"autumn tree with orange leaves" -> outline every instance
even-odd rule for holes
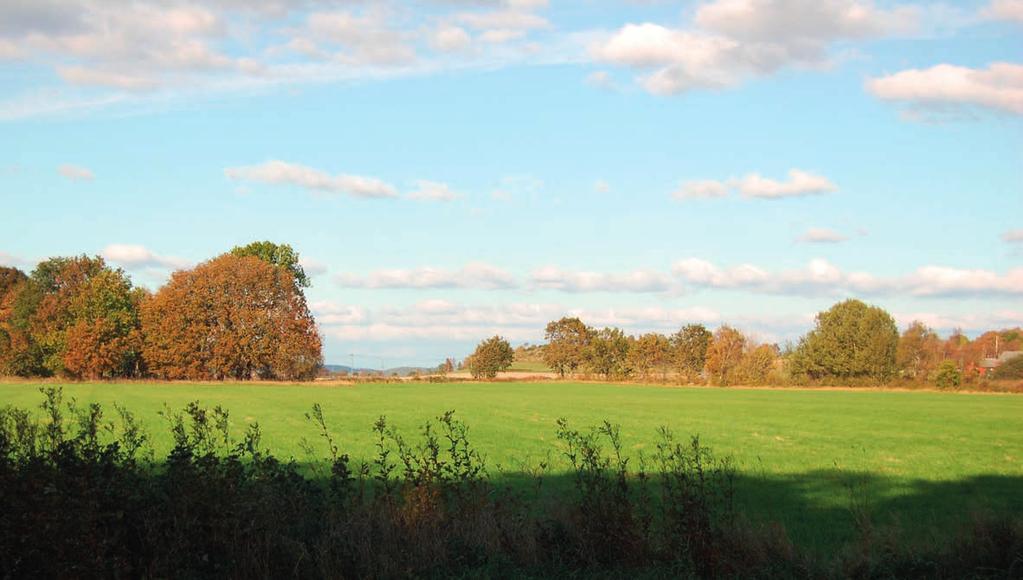
[[[170,281],[142,306],[141,316],[145,339],[143,353],[149,372],[156,377],[166,379],[220,380],[225,379],[245,380],[254,378],[296,380],[313,378],[322,365],[321,339],[302,293],[287,268],[276,266],[258,257],[226,254],[204,263],[191,270],[175,272]]]
[[[0,368],[5,374],[57,376],[75,378],[112,378],[138,374],[141,339],[138,308],[145,295],[143,290],[134,288],[124,271],[108,267],[102,258],[83,256],[51,258],[39,264],[27,279],[5,273],[4,279],[14,279],[0,298],[0,328],[4,329],[0,347]]]

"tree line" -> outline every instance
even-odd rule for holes
[[[0,375],[86,379],[141,378],[205,380],[252,379],[304,380],[313,378],[322,366],[321,339],[302,290],[310,283],[298,260],[298,255],[289,245],[257,242],[234,249],[190,269],[174,272],[168,282],[154,293],[134,285],[123,269],[110,267],[100,256],[52,257],[27,274],[15,268],[0,267]]]
[[[978,362],[999,352],[1023,349],[1023,332],[1020,328],[986,332],[972,341],[957,329],[945,340],[923,323],[915,320],[901,335],[892,316],[883,309],[854,299],[839,302],[817,316],[815,326],[795,344],[780,345],[759,343],[754,338],[727,324],[712,332],[702,324],[687,324],[671,335],[653,332],[631,337],[616,327],[592,328],[576,317],[566,317],[548,323],[545,330],[545,344],[528,347],[531,356],[538,356],[560,377],[584,373],[610,380],[637,378],[645,380],[672,378],[678,382],[737,385],[841,382],[845,384],[883,384],[898,380],[934,384],[943,388],[957,388],[963,380],[978,375]],[[507,341],[498,336],[480,343],[465,365],[476,378],[492,378],[512,364],[515,355]],[[1012,374],[1023,359],[999,369],[1004,378],[1023,378]]]

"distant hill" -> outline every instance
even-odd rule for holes
[[[389,368],[384,370],[383,374],[387,376],[391,376],[395,374],[399,376],[407,376],[417,372],[422,373],[429,373],[435,371],[435,368],[417,367],[402,366]],[[333,374],[352,374],[352,367],[347,365],[325,364],[324,369]],[[354,373],[361,374],[380,374],[380,369],[360,368],[356,368]]]

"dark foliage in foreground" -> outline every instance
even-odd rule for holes
[[[804,555],[791,544],[779,526],[756,527],[744,522],[732,507],[732,471],[727,462],[716,460],[697,438],[679,442],[664,428],[656,451],[634,470],[624,455],[619,429],[610,423],[582,432],[559,420],[557,435],[572,472],[571,491],[543,494],[544,466],[529,476],[532,486],[503,487],[488,475],[482,458],[469,443],[466,427],[449,412],[423,427],[416,440],[408,440],[381,418],[374,427],[379,449],[372,463],[355,465],[332,438],[319,405],[308,415],[329,451],[329,470],[309,478],[296,462],[279,462],[261,446],[259,426],[251,424],[239,442],[230,438],[226,410],[191,404],[182,412],[165,412],[176,446],[164,461],[154,462],[147,435],[129,410],[118,407],[111,421],[98,405],[64,404],[59,390],[48,389],[41,420],[28,411],[8,407],[0,411],[0,577],[310,577],[507,576],[774,577],[1020,577],[1023,573],[1023,526],[1015,520],[977,520],[947,545],[911,550],[864,522],[860,540],[825,561]]]

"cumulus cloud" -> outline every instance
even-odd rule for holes
[[[470,46],[471,42],[471,37],[467,31],[461,27],[449,24],[443,24],[435,30],[430,38],[430,44],[434,49],[445,52],[451,52],[464,50]]]
[[[606,181],[601,179],[597,179],[594,183],[593,187],[595,192],[600,193],[605,193],[610,192],[611,188],[610,184]]]
[[[416,59],[416,52],[408,34],[394,28],[389,24],[386,12],[369,10],[364,14],[357,14],[349,11],[315,12],[306,17],[305,27],[296,34],[287,45],[290,49],[315,58],[327,58],[350,64],[361,65],[403,65]]]
[[[683,182],[672,195],[677,200],[722,198],[734,192],[746,198],[776,199],[817,195],[837,191],[837,186],[825,177],[798,169],[790,169],[787,180],[777,180],[765,177],[755,172],[742,177],[733,177],[724,181],[714,180],[699,180]]]
[[[514,276],[500,268],[481,262],[472,262],[457,270],[451,270],[429,267],[410,269],[390,269],[378,270],[364,276],[347,273],[336,276],[336,281],[341,287],[375,289],[434,289],[465,288],[486,289],[490,290],[516,288],[518,284]]]
[[[524,37],[532,31],[551,27],[550,22],[545,18],[531,11],[543,5],[515,2],[496,9],[459,13],[453,18],[460,23],[479,32],[479,38],[485,42],[499,44]]]
[[[958,329],[968,332],[979,332],[986,331],[996,328],[1007,328],[1023,326],[1023,311],[1004,309],[989,312],[962,314],[951,314],[926,311],[897,311],[892,314],[899,326],[907,326],[915,321],[919,321],[940,332],[949,332]]]
[[[982,17],[994,20],[1000,20],[1013,22],[1023,24],[1023,0],[994,0],[981,11]]]
[[[85,0],[10,0],[0,3],[0,60],[12,59],[52,70],[59,86],[30,86],[0,102],[0,117],[16,118],[88,111],[106,107],[141,108],[212,93],[228,93],[296,84],[374,80],[463,69],[578,60],[582,51],[576,41],[562,37],[536,40],[530,33],[552,27],[538,12],[547,4],[528,1],[427,3],[268,0],[264,1],[218,0],[207,2],[136,0],[130,2]],[[38,92],[59,92],[59,100],[54,94],[39,100]]]
[[[224,170],[226,176],[232,180],[296,186],[316,193],[333,194],[343,194],[364,198],[392,198],[398,196],[397,188],[377,178],[346,174],[333,175],[310,167],[278,160],[272,160],[258,165],[234,167],[229,167]]]
[[[105,247],[101,253],[102,257],[108,261],[115,263],[129,270],[150,268],[164,270],[176,270],[186,268],[192,265],[189,261],[179,258],[157,254],[142,245],[120,244],[112,244]]]
[[[1023,229],[1016,229],[1007,231],[1002,235],[1002,239],[1006,242],[1011,243],[1023,243]]]
[[[734,185],[741,194],[746,197],[772,199],[816,195],[836,191],[837,187],[826,178],[821,176],[797,169],[793,169],[788,172],[788,180],[781,181],[763,177],[755,173],[739,179]]]
[[[557,290],[576,293],[583,292],[662,292],[671,289],[673,280],[663,273],[647,270],[637,270],[625,273],[605,273],[564,270],[555,266],[546,266],[532,271],[531,282],[536,288]]]
[[[901,295],[923,297],[968,297],[1023,296],[1023,268],[1012,269],[1003,274],[983,269],[963,269],[940,266],[925,266],[903,276],[883,277],[864,272],[845,272],[824,259],[813,259],[803,268],[773,272],[748,264],[725,268],[699,258],[687,258],[676,263],[672,270],[682,281],[694,287],[743,290],[773,294],[821,296],[872,295]]]
[[[459,194],[452,190],[448,184],[426,180],[418,180],[416,183],[417,188],[407,195],[411,199],[426,201],[452,201],[459,198]]]
[[[848,237],[834,230],[826,228],[810,228],[797,239],[803,243],[824,244],[830,244],[843,242],[848,240]]]
[[[498,305],[469,305],[434,299],[400,307],[367,308],[337,304],[327,301],[313,303],[311,307],[325,335],[341,340],[391,341],[404,339],[474,341],[497,333],[513,341],[542,341],[544,324],[564,316],[578,316],[592,326],[619,326],[631,332],[655,330],[675,330],[683,324],[694,322],[713,324],[721,322],[721,316],[713,309],[702,307],[680,308],[604,308],[582,309],[547,303],[510,303]]]
[[[58,173],[64,177],[72,181],[92,181],[95,177],[93,172],[89,168],[68,164],[63,164],[58,167]]]
[[[828,64],[832,47],[838,42],[908,33],[917,27],[920,16],[918,9],[910,7],[878,8],[869,2],[857,0],[718,0],[700,5],[688,27],[673,28],[650,22],[627,24],[591,47],[591,54],[596,60],[630,68],[638,71],[637,81],[650,93],[665,95],[677,94],[696,89],[711,89],[733,87],[753,77],[768,75],[789,66],[820,67]]]
[[[1005,62],[995,62],[982,69],[978,69],[942,63],[926,69],[909,69],[890,75],[867,80],[866,89],[879,99],[906,104],[912,110],[973,107],[1023,116],[1023,65]]]
[[[224,37],[225,25],[219,14],[213,10],[190,4],[146,2],[119,3],[72,0],[65,2],[40,1],[26,2],[17,1],[0,4],[0,21],[7,23],[0,27],[0,42],[12,43],[19,48],[17,57],[48,55],[57,62],[56,71],[61,78],[70,84],[95,85],[130,91],[151,89],[175,79],[217,70],[246,70],[246,59],[234,58],[216,48],[215,43]]]

